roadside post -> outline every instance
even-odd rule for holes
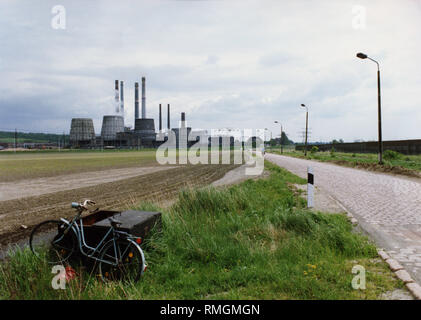
[[[310,208],[314,207],[314,177],[313,170],[309,165],[307,168],[307,176],[308,180],[307,187],[307,207]]]

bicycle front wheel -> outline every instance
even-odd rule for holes
[[[72,230],[66,233],[64,233],[68,226],[68,225],[61,221],[57,220],[49,220],[39,224],[32,230],[29,243],[31,251],[38,257],[45,260],[51,264],[62,264],[69,259],[75,250],[76,246],[75,238]]]
[[[127,240],[110,241],[101,251],[100,256],[100,261],[98,267],[99,275],[103,281],[138,281],[143,273],[144,263],[144,258],[142,250],[132,242]]]

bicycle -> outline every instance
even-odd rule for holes
[[[108,218],[110,222],[110,228],[96,246],[90,246],[86,243],[83,224],[82,215],[84,211],[95,212],[98,210],[90,211],[87,206],[96,203],[90,200],[85,200],[83,204],[74,202],[70,206],[78,211],[71,221],[62,218],[59,220],[47,220],[37,225],[31,232],[29,243],[31,251],[38,257],[46,259],[49,264],[64,264],[74,255],[78,252],[98,263],[98,269],[101,279],[105,281],[110,280],[125,280],[132,279],[137,282],[143,274],[146,268],[144,254],[139,245],[142,239],[117,229],[122,223],[116,220],[112,217]]]

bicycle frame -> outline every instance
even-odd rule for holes
[[[120,231],[116,231],[112,225],[111,227],[96,247],[92,247],[87,244],[85,238],[83,227],[83,222],[80,216],[75,216],[71,222],[63,218],[60,220],[68,225],[67,229],[63,232],[63,238],[69,230],[73,230],[78,242],[79,248],[81,253],[89,258],[109,264],[114,266],[118,265],[118,257],[117,252],[116,239],[115,234],[117,233],[129,238],[131,237],[128,233]],[[110,242],[111,240],[113,243],[114,250],[116,261],[113,262],[108,260],[101,259],[95,256],[95,255],[100,253],[101,249],[105,247],[106,244]],[[112,238],[106,242],[107,237],[112,233]],[[92,251],[89,253],[85,252],[86,249]],[[77,222],[78,219],[80,223],[80,228]],[[62,237],[60,238],[55,241],[61,241]],[[134,241],[128,240],[132,243]]]

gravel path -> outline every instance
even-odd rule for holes
[[[301,177],[305,178],[307,174],[307,166],[311,166],[314,171],[314,185],[324,190],[354,215],[357,219],[361,228],[373,238],[379,247],[383,247],[388,254],[400,262],[418,283],[421,283],[421,179],[397,176],[344,167],[331,164],[271,154],[267,154],[265,158]]]
[[[243,165],[227,172],[221,179],[217,180],[212,183],[212,186],[217,187],[224,186],[228,186],[230,185],[239,183],[248,179],[254,179],[265,176],[264,175],[264,173],[263,173],[259,175],[246,175],[246,171],[247,165]]]

